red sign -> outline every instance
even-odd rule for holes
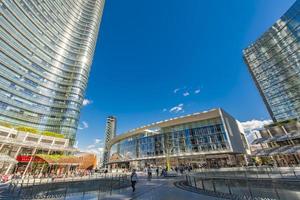
[[[33,156],[21,155],[19,156],[17,156],[16,160],[19,162],[30,162],[30,161],[32,157]],[[46,162],[44,160],[38,157],[33,157],[32,162],[39,163],[41,163]]]

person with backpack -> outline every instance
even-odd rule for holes
[[[133,169],[132,172],[131,177],[131,181],[132,191],[135,192],[135,186],[137,182],[138,179],[137,174],[135,169]]]

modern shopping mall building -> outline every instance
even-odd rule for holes
[[[214,167],[233,166],[246,164],[245,156],[248,151],[248,145],[242,129],[237,120],[221,109],[213,109],[213,110],[196,113],[184,116],[161,121],[137,128],[113,138],[110,143],[110,157],[108,165],[111,169],[120,168],[136,168],[141,169],[149,165],[165,167],[168,159],[168,164],[172,167],[183,165],[191,165],[194,167]]]

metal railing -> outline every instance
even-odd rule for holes
[[[246,168],[234,171],[233,169],[202,170],[201,172],[195,173],[186,174],[186,183],[187,185],[203,192],[210,193],[214,195],[219,195],[222,197],[233,199],[279,199],[300,200],[300,177],[299,170],[294,168],[290,169],[285,168],[283,169],[273,168],[267,167],[269,168],[260,168],[252,169]]]
[[[41,199],[45,198],[60,199],[66,199],[75,196],[83,198],[88,195],[93,195],[94,198],[102,199],[100,197],[104,195],[111,195],[115,191],[122,188],[130,186],[128,176],[125,174],[119,174],[117,175],[99,175],[78,177],[60,178],[53,179],[51,178],[37,178],[17,179],[13,179],[3,195],[10,199]]]
[[[229,177],[239,177],[250,178],[271,179],[278,179],[283,178],[296,179],[300,179],[300,167],[271,167],[265,166],[263,167],[241,167],[231,168],[209,169],[199,169],[192,171],[195,173],[199,176],[204,177],[222,177],[220,178]]]

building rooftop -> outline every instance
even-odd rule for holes
[[[221,115],[221,108],[215,108],[217,109],[212,109],[207,111],[199,112],[194,113],[178,117],[176,117],[156,122],[146,125],[136,128],[124,133],[117,136],[113,138],[110,142],[110,144],[113,144],[117,142],[136,135],[140,134],[141,132],[145,132],[149,130],[150,129],[157,128],[161,128],[173,126],[181,124],[187,123],[204,120],[213,118],[218,117]]]

